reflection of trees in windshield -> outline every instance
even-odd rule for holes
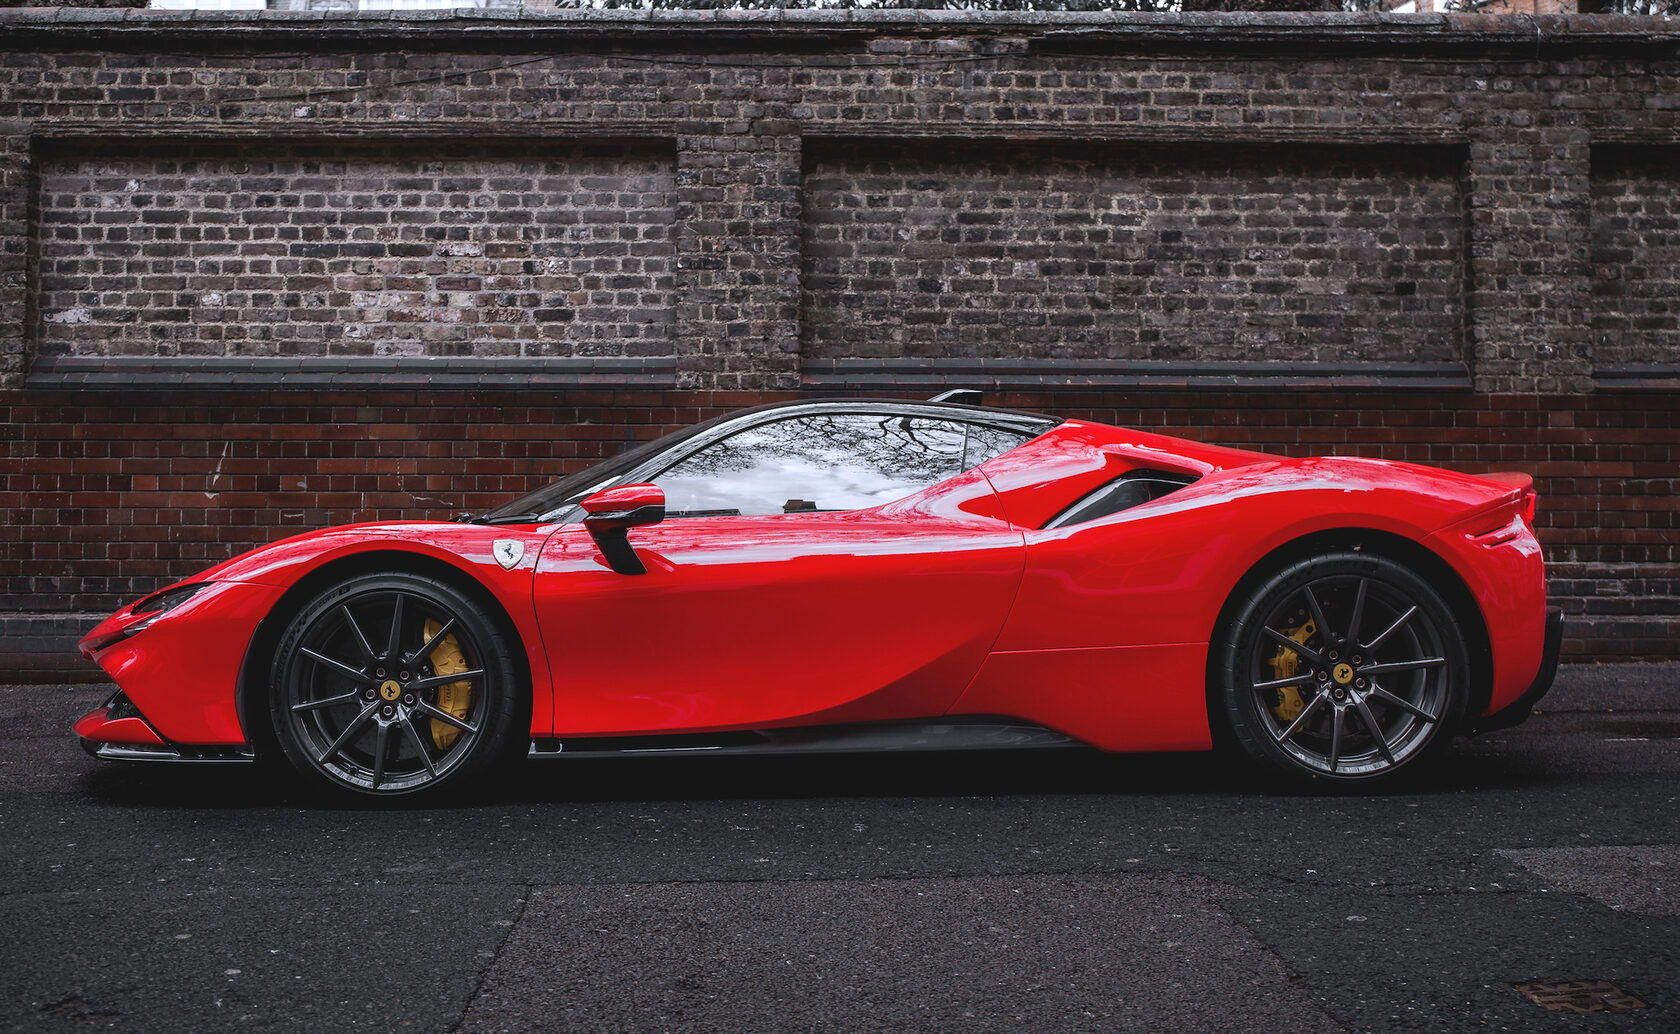
[[[733,418],[734,414],[725,414],[653,440],[635,445],[612,457],[561,478],[491,511],[488,515],[491,519],[520,514],[554,515],[662,452],[672,448],[725,420]]]
[[[758,425],[711,446],[655,479],[672,495],[672,488],[687,483],[695,493],[701,480],[713,482],[708,498],[724,490],[723,482],[738,482],[734,496],[757,492],[753,505],[724,499],[714,507],[669,499],[672,514],[711,509],[757,513],[781,513],[791,499],[804,502],[793,510],[862,508],[896,500],[1001,454],[1033,436],[1028,433],[983,425],[878,414],[816,414]],[[727,414],[636,446],[621,454],[564,477],[488,513],[491,519],[534,513],[551,518],[575,505],[586,495],[617,480],[636,467],[739,414]]]
[[[778,421],[745,430],[703,450],[655,478],[666,493],[668,510],[676,514],[719,511],[753,515],[804,509],[851,510],[892,502],[962,471],[966,437],[964,425],[947,421],[865,414],[825,414]]]

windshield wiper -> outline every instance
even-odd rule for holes
[[[462,512],[453,516],[450,520],[455,523],[471,523],[480,524],[489,523],[488,514],[476,514],[469,512]]]
[[[492,517],[485,515],[475,522],[498,525],[507,524],[532,523],[540,519],[541,514],[535,513],[518,513]]]

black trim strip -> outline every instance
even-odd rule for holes
[[[1512,727],[1527,720],[1536,705],[1552,688],[1558,668],[1562,637],[1562,608],[1552,607],[1547,609],[1545,640],[1541,665],[1533,683],[1518,699],[1499,712],[1482,718],[1473,725],[1474,733]]]
[[[1680,391],[1680,364],[1626,364],[1610,366],[1596,367],[1593,371],[1594,384],[1599,390],[1624,392],[1631,391],[1658,391],[1671,392]]]
[[[976,386],[994,388],[1091,387],[1144,387],[1210,389],[1257,389],[1304,388],[1469,391],[1472,385],[1469,370],[1463,363],[1298,362],[1280,361],[1210,361],[1038,360],[838,358],[806,360],[802,366],[802,381],[811,387],[920,388],[943,386]]]
[[[87,357],[43,356],[35,359],[25,382],[25,388],[218,389],[245,387],[265,390],[346,387],[407,388],[453,386],[539,390],[611,386],[675,387],[677,357],[556,357],[550,358],[394,357],[276,358],[266,357]]]
[[[554,759],[663,756],[702,754],[710,756],[788,754],[907,752],[955,750],[1035,749],[1079,747],[1084,745],[1058,731],[1005,718],[967,716],[942,720],[822,726],[699,734],[680,733],[631,737],[547,738],[533,741],[528,753],[531,758]]]

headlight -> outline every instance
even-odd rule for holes
[[[131,613],[138,615],[149,615],[154,618],[163,615],[176,608],[201,591],[209,587],[211,582],[200,582],[172,587],[153,594],[140,600],[131,607]]]

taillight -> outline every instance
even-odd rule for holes
[[[1526,523],[1532,526],[1537,512],[1537,492],[1531,488],[1524,494],[1522,502],[1522,515]]]

